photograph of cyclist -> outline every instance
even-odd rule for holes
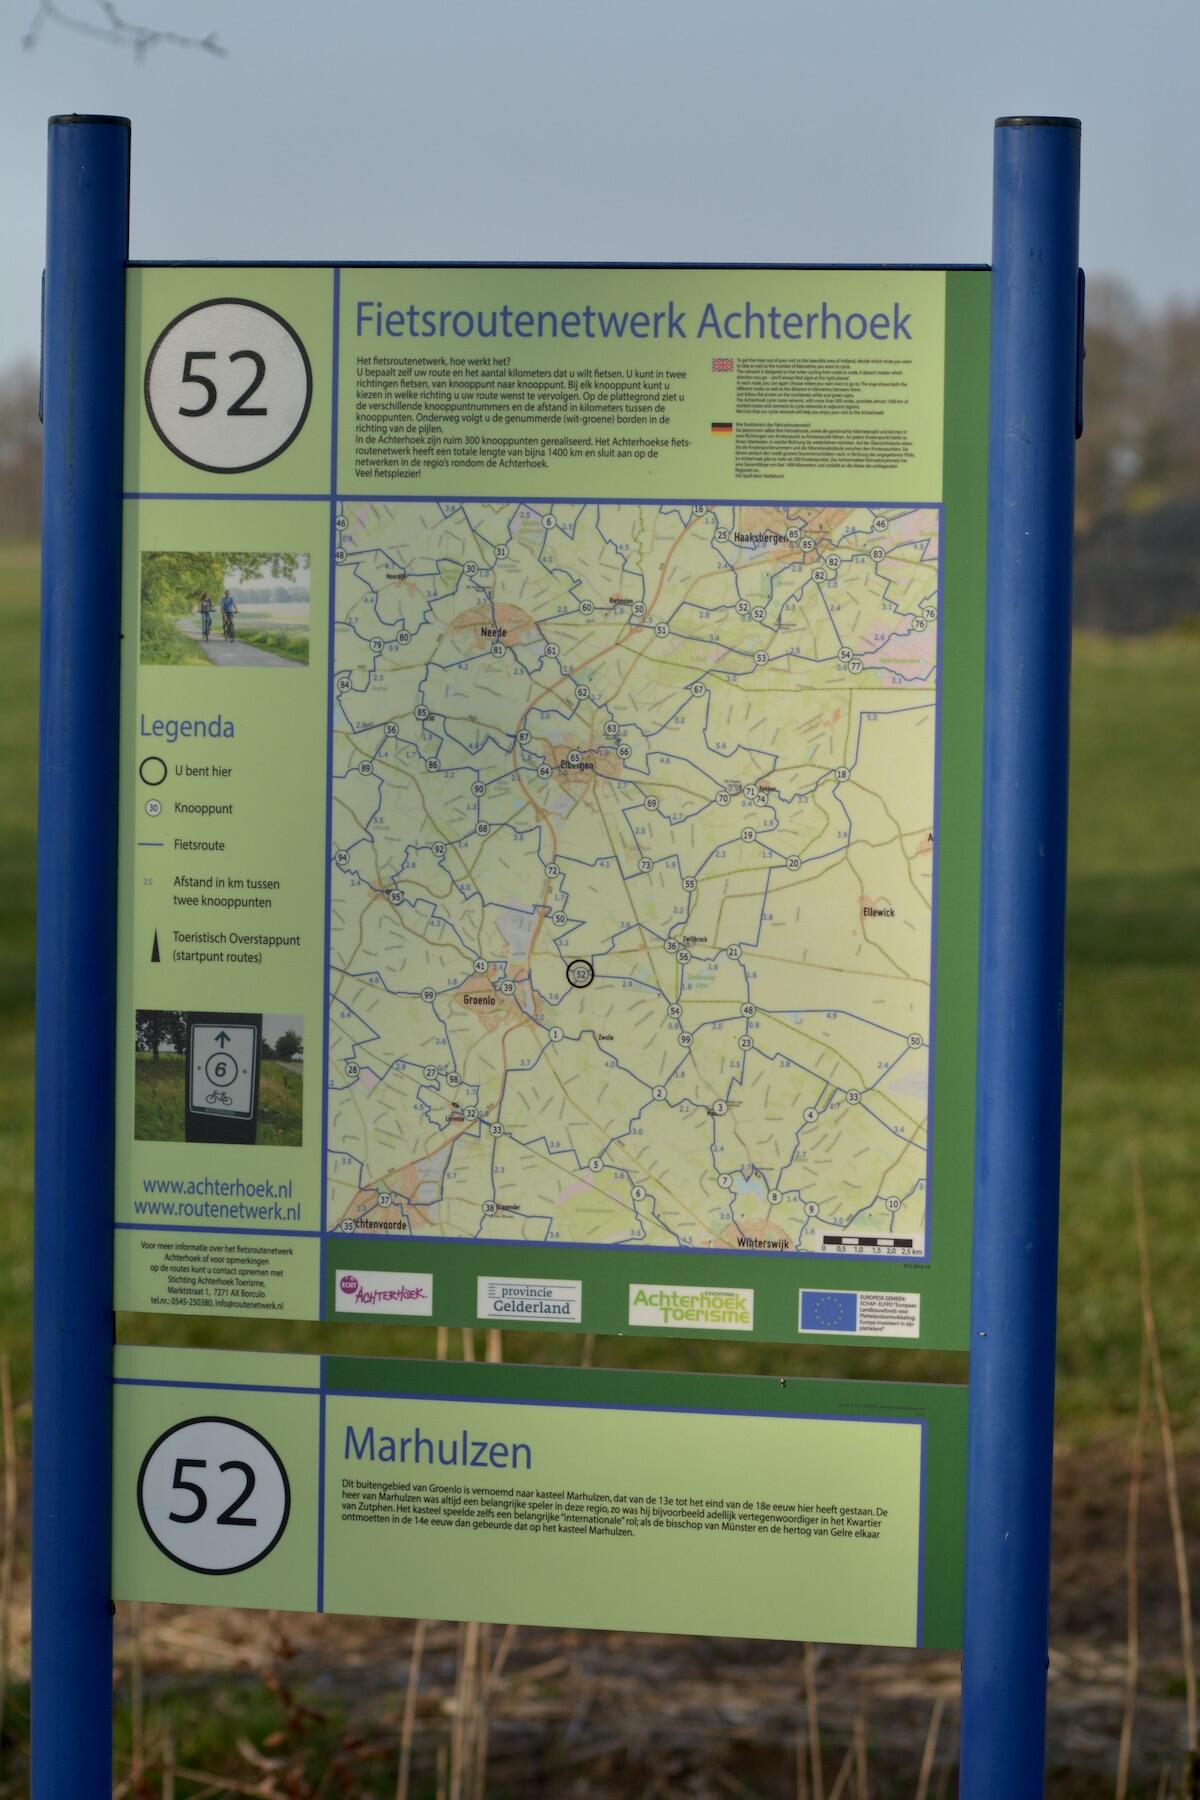
[[[309,662],[312,557],[308,551],[240,551],[155,550],[142,552],[140,563],[140,660],[143,665],[168,665],[193,667],[303,669]]]

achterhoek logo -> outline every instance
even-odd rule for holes
[[[359,1270],[341,1270],[336,1282],[335,1309],[339,1313],[368,1310],[391,1315],[432,1316],[432,1275]]]
[[[754,1290],[723,1287],[634,1286],[629,1289],[629,1324],[665,1328],[682,1325],[721,1330],[752,1330],[754,1321]]]

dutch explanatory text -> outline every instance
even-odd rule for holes
[[[867,1241],[874,1254],[925,1254],[940,511],[934,506],[409,501],[346,504],[337,522],[332,718],[327,1228],[336,1232],[459,1240],[840,1254]]]

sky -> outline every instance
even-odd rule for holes
[[[302,599],[307,600],[310,593],[308,563],[309,559],[306,555],[299,558],[299,564],[296,575],[292,578],[273,574],[269,568],[247,575],[234,570],[226,575],[225,587],[235,594],[243,590],[255,591],[289,589],[288,600],[294,603]]]
[[[1090,275],[1120,275],[1147,306],[1200,297],[1200,132],[1193,92],[1200,51],[1200,4],[1189,0],[827,0],[612,0],[586,7],[577,0],[323,0],[120,0],[136,23],[218,35],[228,58],[161,46],[143,59],[48,24],[33,52],[18,47],[33,0],[15,0],[0,11],[0,205],[4,277],[0,287],[0,365],[36,351],[43,238],[45,119],[55,112],[121,113],[133,119],[132,257],[145,259],[819,261],[978,262],[988,260],[992,119],[1015,112],[1077,115],[1084,121],[1083,260]],[[96,0],[57,0],[82,18],[97,18]]]
[[[274,1013],[263,1014],[263,1034],[266,1040],[273,1044],[284,1031],[295,1030],[302,1038],[303,1034],[303,1020],[299,1016]]]

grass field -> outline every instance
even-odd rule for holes
[[[166,666],[213,667],[212,660],[203,647],[200,639],[184,629],[184,620],[175,619],[143,626],[141,656],[144,663]],[[301,664],[307,664],[309,657],[309,634],[307,626],[252,625],[239,622],[238,641]],[[221,631],[219,623],[213,622],[213,641],[220,641]],[[195,620],[188,614],[187,624],[194,624]]]
[[[309,635],[306,627],[292,628],[278,626],[274,627],[256,627],[251,625],[238,631],[239,640],[256,648],[305,664],[309,657]]]
[[[199,640],[186,634],[179,619],[142,618],[140,638],[140,659],[143,663],[167,666],[209,667],[211,663]]]
[[[1123,1633],[1123,1506],[1140,1359],[1137,1265],[1131,1201],[1134,1159],[1140,1163],[1150,1220],[1154,1291],[1168,1390],[1182,1446],[1195,1458],[1200,1445],[1200,1309],[1196,1305],[1197,1171],[1200,1166],[1200,886],[1195,823],[1200,814],[1200,639],[1183,635],[1132,643],[1080,640],[1075,660],[1058,1401],[1060,1498],[1056,1628],[1086,1640],[1081,1667],[1087,1692],[1104,1687],[1096,1658]],[[293,1697],[285,1628],[268,1620],[269,1645],[244,1653],[220,1643],[222,1614],[207,1615],[196,1641],[211,1652],[208,1676],[187,1676],[167,1608],[161,1646],[145,1650],[167,1670],[154,1705],[158,1726],[170,1715],[182,1760],[236,1771],[242,1781],[203,1792],[258,1792],[264,1751],[283,1745],[310,1773],[279,1793],[394,1793],[395,1690],[382,1700],[378,1766],[368,1762],[351,1698],[369,1660],[398,1667],[408,1642],[394,1626],[321,1621],[301,1699]],[[0,1349],[10,1354],[18,1403],[29,1395],[33,1034],[34,812],[36,777],[36,561],[29,549],[0,549],[0,607],[7,653],[0,661],[0,1309]],[[636,1637],[608,1659],[603,1635],[543,1633],[526,1642],[532,1664],[562,1671],[520,1743],[542,1747],[601,1692],[622,1718],[639,1706]],[[779,1348],[602,1340],[595,1360],[771,1370],[962,1377],[962,1359]],[[127,1338],[430,1354],[433,1333],[390,1326],[252,1326],[157,1318],[124,1322]],[[1178,1746],[1179,1683],[1170,1647],[1175,1627],[1170,1539],[1156,1473],[1141,1555],[1149,1561],[1143,1627],[1168,1647],[1144,1682],[1139,1721],[1157,1704],[1167,1746]],[[701,1713],[723,1705],[716,1679],[732,1680],[721,1646],[646,1639],[645,1690],[688,1676],[666,1674],[671,1657],[700,1656]],[[1107,1698],[1076,1734],[1099,1771],[1111,1769],[1120,1705]],[[789,1647],[746,1669],[756,1685],[778,1680],[785,1716],[794,1707],[798,1668]],[[447,1717],[463,1641],[449,1625],[429,1637]],[[505,1357],[578,1358],[579,1340],[504,1334]],[[784,1761],[771,1775],[748,1754],[728,1792],[793,1792]],[[146,1080],[147,1101],[161,1111],[177,1106],[178,1058]],[[1066,1799],[1112,1792],[1108,1773],[1055,1779],[1050,1790]],[[918,1747],[928,1700],[898,1686]],[[1163,1793],[1151,1760],[1130,1794]],[[882,1768],[872,1794],[912,1794],[911,1778],[884,1786]],[[530,1794],[521,1773],[488,1794]],[[573,1671],[590,1657],[598,1673],[572,1688]],[[28,1446],[28,1409],[18,1408],[20,1446]],[[421,1727],[427,1746],[442,1728],[431,1715]],[[122,1706],[119,1730],[128,1747],[131,1714]],[[300,1073],[264,1064],[264,1080]],[[631,1664],[630,1686],[604,1688]],[[326,1678],[340,1656],[343,1688]],[[518,1709],[542,1689],[518,1688]],[[420,1783],[433,1783],[428,1747]]]
[[[161,1051],[158,1057],[139,1051],[135,1058],[134,1135],[138,1140],[180,1142],[184,1140],[184,1059],[181,1054]],[[268,1146],[296,1146],[302,1142],[303,1068],[298,1064],[263,1060],[260,1070],[257,1144]]]
[[[169,638],[165,637],[156,644],[153,660],[156,664],[183,667],[196,667],[205,668],[211,666],[211,660],[199,643],[188,638],[176,627]]]
[[[1180,1421],[1195,1441],[1200,1393],[1200,1310],[1197,1306],[1197,1182],[1200,1154],[1200,642],[1194,638],[1127,643],[1083,642],[1077,648],[1073,703],[1071,851],[1069,899],[1060,1322],[1060,1421],[1067,1430],[1094,1431],[1135,1408],[1139,1322],[1131,1203],[1133,1158],[1141,1162],[1150,1219],[1154,1290],[1172,1398]]]

